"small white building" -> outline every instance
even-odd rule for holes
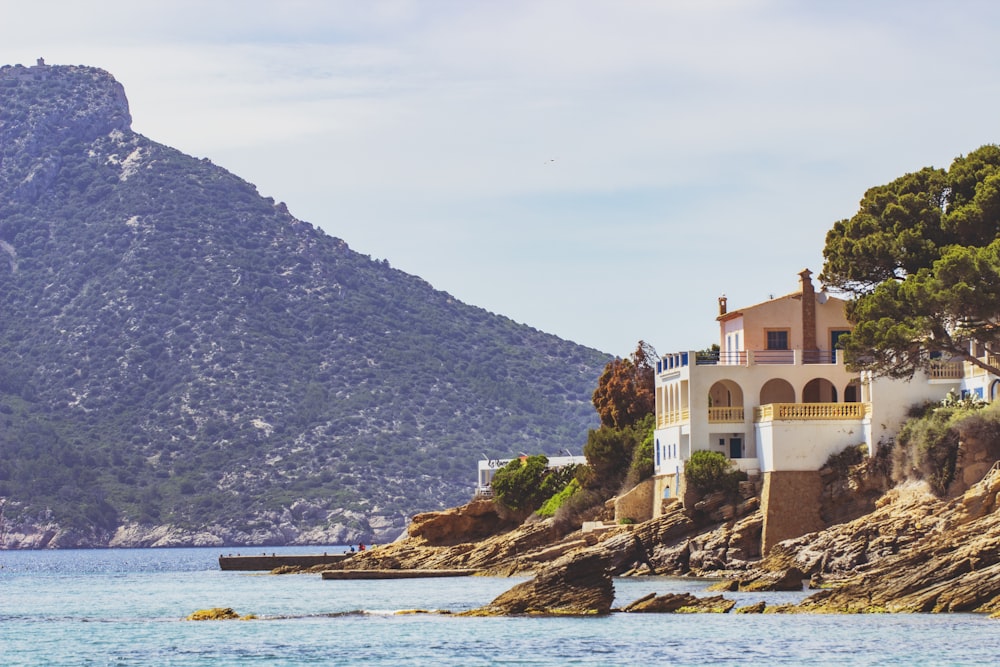
[[[475,496],[486,498],[492,497],[492,481],[496,471],[502,468],[515,459],[511,458],[500,458],[496,459],[479,459],[476,491]],[[548,469],[556,469],[571,465],[586,465],[587,462],[585,456],[548,456]],[[528,459],[527,454],[517,457],[523,460]]]

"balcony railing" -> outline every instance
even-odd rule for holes
[[[657,362],[657,373],[668,373],[689,366],[693,358],[694,364],[698,366],[733,366],[766,365],[823,364],[838,364],[838,350],[735,350],[722,352],[716,351],[682,352],[663,355]]]
[[[726,407],[710,407],[708,410],[708,423],[743,423],[745,418],[744,406],[728,406]]]
[[[965,374],[964,364],[960,361],[956,362],[950,361],[931,361],[928,370],[928,377],[932,380],[949,380],[962,379]]]
[[[690,419],[690,412],[688,408],[683,409],[668,411],[657,415],[657,427],[666,426],[679,423],[688,422]]]
[[[859,420],[863,418],[868,410],[868,404],[864,403],[775,403],[759,406],[754,409],[754,421],[758,422],[779,420],[788,421],[827,420]]]

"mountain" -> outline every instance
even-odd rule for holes
[[[0,547],[42,546],[323,543],[393,538],[414,512],[461,504],[472,495],[478,458],[580,450],[597,419],[589,397],[609,356],[460,302],[418,278],[351,250],[347,244],[292,216],[285,205],[260,196],[253,185],[204,159],[196,159],[132,131],[129,106],[122,86],[104,70],[80,66],[49,65],[0,67]]]

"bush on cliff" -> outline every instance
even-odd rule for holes
[[[655,425],[655,415],[651,412],[633,424],[618,428],[606,426],[588,432],[588,439],[584,449],[584,453],[594,473],[592,486],[606,490],[610,494],[618,493],[623,487],[627,490],[653,473],[653,432]]]
[[[911,417],[900,430],[893,453],[893,480],[898,483],[911,479],[926,480],[935,494],[944,496],[955,476],[960,442],[964,437],[972,436],[987,440],[1000,437],[1000,406],[994,404],[989,406],[981,401],[950,397],[941,403],[931,403],[911,409]]]
[[[580,482],[575,477],[561,490],[544,502],[541,507],[537,510],[536,514],[541,517],[552,517],[573,495],[581,490]]]
[[[738,492],[739,484],[746,476],[740,471],[721,453],[705,450],[694,451],[685,464],[684,474],[687,483],[703,494],[719,491],[730,493]]]

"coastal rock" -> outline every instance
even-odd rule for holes
[[[438,512],[429,512],[415,515],[407,530],[409,537],[422,538],[428,545],[439,546],[452,545],[476,540],[495,535],[503,531],[518,527],[518,522],[502,518],[497,511],[496,505],[490,500],[475,500],[463,506]]]
[[[736,608],[734,611],[735,614],[761,614],[765,612],[766,606],[765,601],[760,601],[754,604]]]
[[[702,598],[689,593],[669,593],[659,596],[651,594],[638,599],[620,610],[627,613],[728,613],[735,605],[735,601],[725,599],[722,595]]]
[[[249,620],[255,618],[253,615],[247,615],[241,616],[231,608],[227,607],[220,607],[216,608],[205,609],[196,611],[186,617],[185,620],[194,621],[219,620]]]
[[[803,587],[803,582],[807,577],[802,571],[795,567],[789,568],[772,572],[766,572],[738,582],[737,590],[745,592],[768,591],[801,591]]]
[[[576,615],[605,615],[610,613],[614,592],[609,561],[598,553],[590,552],[577,552],[563,557],[550,564],[531,580],[517,585],[496,598],[490,604],[463,614],[474,616],[499,616],[522,615],[553,616]]]
[[[755,504],[749,504],[744,507],[752,513],[737,519],[718,524],[695,520],[687,516],[679,505],[661,518],[670,528],[653,532],[645,541],[651,545],[650,558],[659,573],[664,574],[684,575],[693,574],[704,576],[726,571],[746,569],[751,561],[759,558],[763,516]]]
[[[163,525],[157,526],[146,526],[133,523],[120,526],[108,542],[107,546],[113,548],[151,548],[199,546],[221,546],[225,543],[222,538],[209,532],[189,532],[174,526]]]
[[[777,545],[761,565],[761,569],[780,570],[794,565],[807,575],[815,575],[827,587],[798,604],[797,611],[828,612],[992,612],[1000,610],[1000,516],[1000,474],[993,472],[958,498],[948,501],[936,498],[922,485],[906,484],[885,495],[873,513],[854,521]]]

